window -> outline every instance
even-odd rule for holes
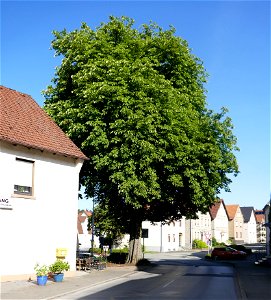
[[[168,242],[170,242],[170,234],[168,234]]]
[[[180,219],[179,221],[179,225],[181,228],[182,224],[182,221]]]
[[[238,232],[236,232],[236,238],[238,238]]]
[[[175,242],[175,234],[173,234],[173,242]]]
[[[14,194],[25,195],[32,196],[33,194],[33,177],[34,161],[24,159],[20,158],[16,158],[16,165],[14,175]]]
[[[183,246],[182,245],[182,233],[179,233],[179,247]]]

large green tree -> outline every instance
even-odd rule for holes
[[[135,29],[133,20],[126,17],[110,17],[108,23],[103,23],[94,30],[84,23],[79,30],[54,32],[54,39],[52,45],[56,55],[62,57],[62,63],[56,70],[52,83],[45,92],[45,109],[90,159],[84,163],[80,178],[81,184],[85,186],[87,195],[106,207],[116,223],[124,227],[130,235],[130,262],[136,262],[141,256],[140,238],[142,220],[169,221],[178,219],[184,216],[193,217],[197,211],[205,212],[214,203],[216,196],[222,189],[229,190],[230,179],[227,175],[239,173],[234,153],[236,149],[236,139],[232,132],[232,124],[223,107],[219,114],[207,109],[205,85],[206,75],[202,62],[192,54],[187,42],[176,35],[173,27],[164,30],[154,23],[142,25],[139,29]]]

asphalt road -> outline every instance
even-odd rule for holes
[[[150,255],[144,256],[157,264],[156,266],[145,271],[138,272],[111,282],[98,285],[93,288],[83,290],[72,294],[66,295],[66,299],[76,299],[80,300],[95,299],[112,299],[116,300],[121,299],[187,299],[230,300],[240,299],[240,293],[234,268],[228,265],[206,261],[188,253],[166,253],[162,254]]]

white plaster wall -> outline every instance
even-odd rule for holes
[[[89,251],[90,248],[92,248],[92,234],[90,233],[89,232],[87,228],[88,226],[88,216],[84,213],[81,215],[86,217],[85,221],[81,223],[83,232],[84,233],[78,234],[78,242],[82,245],[79,245],[79,250],[82,251]],[[99,237],[95,235],[94,236],[94,243],[93,247],[95,248],[99,248],[100,243],[99,241]]]
[[[92,235],[87,233],[82,233],[84,234],[78,234],[78,240],[81,245],[79,245],[79,250],[82,251],[87,251],[87,253],[92,246]],[[95,234],[94,236],[94,248],[99,248],[100,243],[99,240],[99,236],[98,238]]]
[[[211,237],[211,218],[209,213],[206,213],[204,214],[200,212],[197,213],[198,219],[191,219],[191,234],[192,242],[196,239],[201,240],[207,243],[207,240],[210,235]]]
[[[257,241],[257,227],[255,218],[252,214],[249,222],[243,224],[244,240],[245,243],[256,243]]]
[[[181,220],[175,221],[175,225],[172,223],[168,225],[168,224],[161,225],[161,222],[157,222],[154,224],[148,221],[144,221],[142,224],[142,228],[148,229],[148,238],[144,238],[144,245],[146,250],[153,251],[164,252],[173,251],[177,251],[181,249],[181,248],[185,246],[185,220],[183,217]],[[178,240],[180,236],[181,240]],[[143,238],[142,240],[142,246],[143,244]],[[173,240],[175,236],[175,241]]]
[[[229,239],[229,223],[228,219],[227,214],[222,204],[221,204],[217,212],[216,218],[212,221],[212,234],[218,242],[227,242]]]
[[[71,270],[75,270],[76,249],[77,239],[77,222],[78,188],[79,172],[82,165],[82,161],[19,146],[14,146],[10,144],[1,142],[0,155],[0,167],[1,171],[0,186],[0,195],[9,197],[12,201],[13,209],[0,209],[1,243],[1,264],[0,275],[34,274],[34,266],[36,263],[45,264],[51,264],[56,258],[56,248],[66,248],[68,251],[66,259],[71,264]],[[34,199],[24,198],[20,198],[13,196],[13,175],[15,171],[15,157],[19,157],[35,161],[34,172]]]
[[[242,213],[240,207],[238,207],[236,211],[236,213],[234,219],[234,238],[236,243],[242,243],[244,240],[244,221]],[[238,233],[238,237],[237,235]]]

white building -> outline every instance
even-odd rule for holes
[[[253,207],[240,207],[241,211],[243,215],[244,220],[243,229],[243,235],[244,243],[257,243],[257,223],[255,214],[254,209]]]
[[[265,222],[265,218],[264,211],[262,210],[255,210],[256,223],[257,237],[257,242],[260,243],[266,243],[266,227],[264,226]]]
[[[207,244],[209,244],[209,240],[211,239],[211,217],[209,212],[208,212],[204,214],[198,211],[197,215],[198,219],[187,219],[185,223],[186,229],[186,245],[185,243],[186,248],[192,248],[192,244],[194,240],[201,240],[205,242]]]
[[[211,227],[212,237],[214,237],[215,238],[217,242],[222,242],[226,243],[229,239],[229,219],[225,204],[223,200],[224,199],[221,199],[213,205],[210,209],[211,220]]]
[[[71,265],[71,271],[75,270],[76,264],[77,226],[78,187],[80,170],[86,157],[30,96],[4,87],[0,85],[0,105],[1,109],[0,126],[0,212],[1,239],[0,272],[2,282],[12,277],[28,278],[34,274],[34,267],[36,263],[43,264],[52,264],[58,256],[64,257]]]
[[[142,229],[148,229],[148,238],[144,238],[144,242],[145,250],[162,252],[177,251],[181,250],[185,245],[185,220],[183,217],[181,220],[175,221],[168,224],[162,224],[162,222],[157,222],[153,224],[147,220],[142,223]],[[143,238],[142,240],[142,246],[143,244]]]
[[[78,242],[78,251],[86,251],[88,252],[92,247],[92,228],[91,224],[92,212],[87,210],[83,210],[78,212],[77,224]],[[100,244],[99,237],[94,234],[93,237],[93,242],[94,240],[93,247],[95,248],[99,248]]]

